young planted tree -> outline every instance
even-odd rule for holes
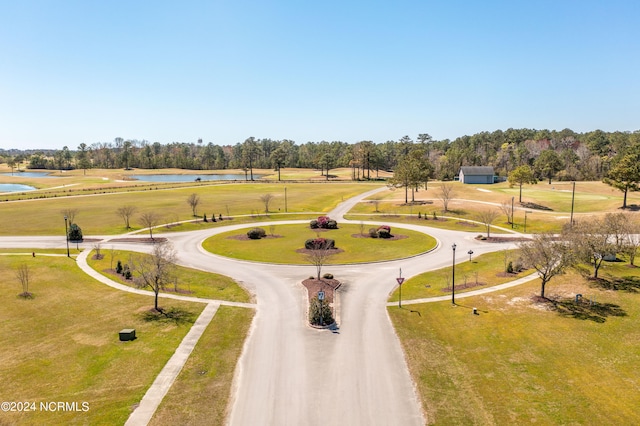
[[[487,210],[482,210],[477,213],[478,220],[485,225],[488,239],[490,236],[490,230],[492,224],[500,214],[498,210],[492,209],[485,209]]]
[[[130,220],[137,210],[137,207],[132,205],[125,205],[120,207],[116,210],[116,211],[119,216],[124,220],[126,229],[130,229]]]
[[[335,251],[327,245],[327,246],[309,251],[305,256],[307,261],[316,267],[317,273],[317,279],[320,280],[322,267],[328,262],[329,258],[335,254]]]
[[[149,287],[155,293],[154,308],[157,312],[162,312],[158,305],[158,298],[159,292],[175,281],[174,276],[177,254],[173,246],[168,241],[163,243],[155,244],[150,255],[140,255],[133,257],[131,261],[134,277],[134,281],[139,288]]]
[[[619,249],[614,242],[605,220],[599,219],[576,221],[574,225],[566,232],[567,238],[570,242],[571,248],[577,259],[590,265],[593,269],[593,278],[598,278],[598,272],[604,260],[607,255],[615,254]]]
[[[508,176],[508,180],[510,187],[519,186],[519,202],[522,203],[522,186],[525,184],[536,184],[537,181],[531,168],[527,165],[523,165],[518,167],[511,172]]]
[[[450,202],[453,198],[455,194],[453,184],[443,182],[440,187],[440,192],[438,198],[442,201],[443,205],[443,209],[444,213],[448,212],[448,206]]]
[[[520,243],[519,246],[521,255],[527,266],[535,269],[541,280],[541,288],[540,297],[545,298],[545,289],[547,284],[553,277],[563,274],[568,266],[571,264],[571,251],[568,244],[564,241],[559,240],[549,233],[535,234],[532,240]]]
[[[140,221],[144,228],[148,228],[150,235],[150,237],[153,241],[153,228],[157,226],[160,222],[160,217],[157,213],[153,212],[145,212],[140,215]]]
[[[197,208],[200,203],[200,196],[195,193],[191,193],[187,199],[187,202],[191,208],[193,217],[197,217]]]
[[[269,206],[271,202],[275,197],[274,195],[270,193],[265,193],[267,194],[264,194],[259,197],[261,202],[264,204],[264,210],[265,214],[269,214]]]
[[[67,208],[62,210],[61,209],[61,214],[66,217],[69,222],[69,225],[75,223],[75,216],[78,215],[79,211],[77,208]]]
[[[20,264],[16,272],[16,277],[19,281],[21,283],[22,291],[19,295],[19,297],[24,298],[32,298],[33,294],[29,292],[30,274],[30,267],[26,264]]]
[[[505,201],[501,202],[500,206],[500,210],[507,216],[507,221],[508,225],[513,223],[514,211],[513,204],[510,199]]]

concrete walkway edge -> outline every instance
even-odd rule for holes
[[[124,426],[142,426],[147,425],[183,367],[197,343],[217,311],[220,305],[217,303],[209,303],[198,318],[176,350],[145,394],[139,405],[131,415]]]

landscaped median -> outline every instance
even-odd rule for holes
[[[393,233],[398,238],[371,238],[369,232],[372,225],[350,225],[338,224],[338,229],[311,229],[308,221],[300,224],[263,226],[267,238],[251,239],[246,235],[249,228],[222,233],[209,238],[203,243],[203,247],[208,251],[218,255],[240,259],[281,264],[304,264],[309,263],[305,256],[305,240],[317,238],[327,238],[335,240],[336,253],[328,260],[328,264],[342,264],[381,261],[404,258],[432,250],[436,245],[436,239],[423,233],[402,228],[394,228]]]

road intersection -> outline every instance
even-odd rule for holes
[[[165,238],[172,242],[178,253],[180,265],[231,276],[255,296],[256,305],[199,299],[199,302],[256,307],[256,315],[237,367],[232,394],[232,404],[228,420],[230,425],[387,425],[391,424],[422,425],[426,423],[400,344],[387,313],[387,298],[397,285],[395,278],[400,268],[407,279],[422,272],[451,265],[451,245],[455,242],[462,254],[472,249],[476,255],[514,247],[513,243],[489,243],[477,241],[471,233],[432,228],[416,224],[398,224],[392,226],[428,233],[437,239],[439,245],[430,252],[400,260],[350,265],[331,265],[328,269],[342,284],[339,294],[339,324],[332,330],[319,330],[309,327],[306,315],[306,290],[298,283],[316,271],[312,265],[275,265],[229,259],[206,252],[201,243],[214,234],[247,227],[251,224],[232,225],[192,232],[155,234],[156,238]],[[66,242],[59,237],[0,237],[0,248],[61,248]],[[103,247],[145,252],[150,252],[150,244],[116,241],[120,236],[91,237],[100,240]],[[353,206],[365,198],[386,188],[382,187],[345,201],[327,214],[341,223],[349,223],[343,217]],[[78,257],[78,264],[86,270],[86,255]],[[278,221],[273,224],[300,223],[305,221]],[[143,420],[129,424],[146,424]],[[263,221],[260,226],[270,226]]]

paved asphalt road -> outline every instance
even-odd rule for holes
[[[206,253],[200,245],[204,239],[217,233],[248,226],[244,224],[193,232],[153,234],[171,240],[179,254],[179,264],[231,276],[254,293],[259,307],[236,372],[234,383],[233,402],[229,422],[234,425],[422,425],[426,422],[406,364],[400,344],[388,317],[386,303],[389,294],[396,286],[396,279],[400,268],[406,279],[421,272],[452,265],[452,243],[457,243],[457,262],[468,260],[467,252],[470,248],[477,255],[510,247],[514,244],[490,244],[476,241],[473,234],[411,225],[393,224],[394,228],[405,228],[429,233],[439,241],[438,247],[430,253],[390,262],[324,267],[343,283],[339,298],[339,324],[334,330],[315,330],[306,325],[306,291],[298,282],[316,272],[312,265],[293,266],[271,265],[229,259]],[[0,243],[1,248],[65,248],[65,237],[2,237]],[[386,188],[379,188],[344,202],[328,215],[345,224],[342,215],[362,199]],[[108,236],[101,246],[149,252],[149,244],[108,242]]]

